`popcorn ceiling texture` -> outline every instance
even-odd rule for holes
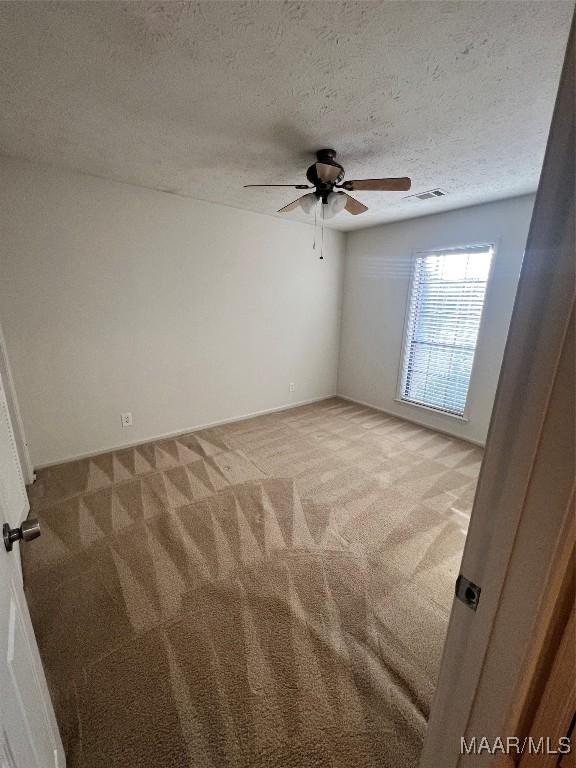
[[[450,193],[445,199],[426,202],[402,201],[403,193],[358,193],[372,212],[355,218],[343,213],[332,224],[344,230],[530,192],[536,188],[572,11],[573,2],[355,2],[6,2],[0,4],[0,61],[1,73],[0,153],[69,167],[117,180],[269,214],[298,195],[290,190],[242,190],[243,183],[300,183],[315,150],[326,145],[336,148],[350,178],[390,175],[412,175],[416,192],[439,186]]]

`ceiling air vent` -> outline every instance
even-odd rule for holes
[[[445,196],[447,193],[442,190],[438,188],[436,189],[430,190],[409,196],[403,199],[416,199],[424,201],[439,197]]]

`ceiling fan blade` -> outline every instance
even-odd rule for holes
[[[342,183],[341,187],[349,191],[408,191],[411,187],[411,179],[408,177],[400,177],[398,178],[366,179],[362,180],[349,180]]]
[[[301,196],[280,209],[276,212],[288,212],[293,210],[298,207],[303,196]]]
[[[302,184],[248,184],[243,186],[244,188],[255,187],[287,187],[297,189],[310,189],[314,187],[308,185]]]
[[[318,161],[315,165],[318,178],[324,182],[335,182],[342,171],[340,167],[335,166],[319,162]]]
[[[347,194],[345,193],[347,199],[345,208],[350,214],[357,215],[367,211],[369,208],[359,201]]]

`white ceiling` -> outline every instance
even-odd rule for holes
[[[414,193],[441,186],[449,195],[429,202],[403,200],[405,193],[357,193],[372,210],[356,218],[342,212],[332,226],[346,230],[530,192],[536,188],[574,3],[555,1],[426,2],[393,1],[311,2],[0,2],[0,153],[75,168],[91,174],[268,214],[302,193],[290,190],[242,190],[243,183],[300,183],[317,147],[335,147],[349,178],[410,175]]]

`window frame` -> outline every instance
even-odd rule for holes
[[[499,241],[480,240],[437,247],[413,249],[410,259],[410,277],[405,302],[405,316],[402,330],[400,358],[398,369],[395,401],[402,405],[412,407],[462,422],[470,422],[470,395],[472,390],[475,372],[478,347],[482,338],[485,318],[485,309],[491,285],[491,281],[495,262],[497,257]],[[403,397],[403,374],[409,345],[407,336],[410,322],[410,314],[413,290],[416,273],[416,261],[419,257],[445,253],[452,251],[464,250],[473,248],[484,248],[492,250],[492,256],[486,280],[486,285],[483,304],[478,329],[478,333],[473,355],[470,376],[465,405],[462,414],[457,414],[429,405],[408,400]]]

